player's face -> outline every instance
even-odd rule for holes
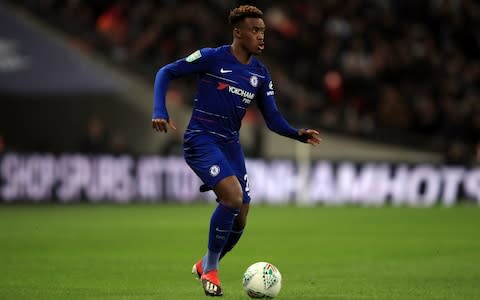
[[[241,41],[244,48],[250,53],[254,55],[258,55],[261,54],[264,48],[264,43],[265,25],[263,19],[259,18],[245,18],[239,26],[239,30],[241,31]]]

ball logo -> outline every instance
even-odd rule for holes
[[[220,171],[220,167],[218,165],[214,165],[210,167],[209,172],[212,177],[214,177],[218,175]]]
[[[265,289],[269,289],[270,288],[277,283],[278,279],[276,274],[277,270],[276,269],[273,265],[269,264],[267,264],[264,266],[263,273],[264,283]]]
[[[258,85],[258,77],[254,75],[250,77],[250,83],[253,87],[257,87]]]

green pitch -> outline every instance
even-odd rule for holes
[[[318,207],[308,208],[252,206],[246,233],[238,246],[222,261],[220,273],[225,293],[223,299],[248,299],[241,287],[242,273],[252,262],[268,261],[276,265],[283,274],[283,284],[279,299],[480,299],[480,207],[432,208],[404,208]],[[213,205],[66,205],[14,206],[0,205],[0,299],[206,299],[199,283],[192,278],[190,272],[192,264],[206,251],[206,231]]]

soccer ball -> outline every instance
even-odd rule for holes
[[[248,267],[243,276],[243,287],[245,291],[250,298],[260,298],[271,299],[275,297],[279,294],[281,287],[281,282],[282,278],[281,274],[277,268],[273,264],[266,262],[257,262]]]

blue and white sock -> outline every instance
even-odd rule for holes
[[[218,269],[218,264],[222,250],[225,246],[229,238],[230,233],[232,229],[235,217],[239,214],[239,209],[234,209],[220,203],[219,203],[212,215],[210,222],[210,226],[208,246],[208,250],[207,254],[204,258],[203,264],[204,274],[214,269]]]

